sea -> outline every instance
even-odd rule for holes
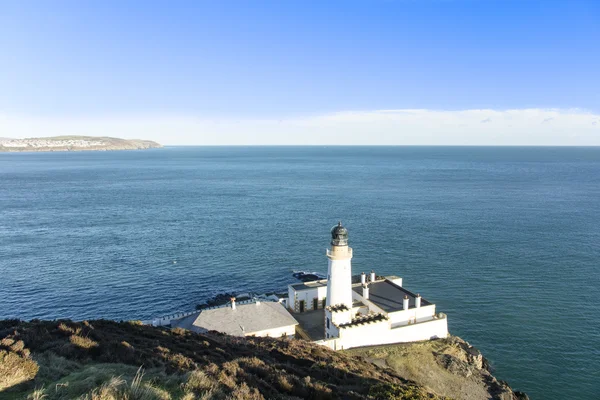
[[[142,151],[35,153],[0,153],[0,318],[41,319],[146,319],[179,311],[187,311],[218,293],[285,291],[288,283],[295,283],[292,270],[326,273],[330,228],[340,221],[349,229],[349,241],[354,250],[353,271],[402,276],[406,288],[437,304],[437,310],[447,314],[450,331],[478,347],[489,360],[496,376],[535,399],[600,399],[600,147],[350,147],[318,146],[312,147],[171,147]]]

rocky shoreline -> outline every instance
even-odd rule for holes
[[[162,148],[160,144],[152,141],[133,139],[125,139],[106,137],[68,136],[60,136],[56,137],[16,139],[0,139],[0,152],[45,152],[68,151],[101,151],[124,150],[141,150],[155,148]]]
[[[413,381],[435,394],[445,398],[472,400],[494,399],[501,400],[528,400],[529,398],[525,393],[513,390],[507,382],[500,380],[493,376],[490,364],[480,351],[458,336],[450,336],[446,338],[422,342],[408,343],[344,350],[348,354],[361,357],[381,367],[390,369],[405,379]]]

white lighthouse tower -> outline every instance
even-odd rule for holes
[[[352,273],[351,269],[352,249],[348,245],[348,230],[342,226],[340,221],[338,225],[334,226],[331,231],[332,238],[331,243],[331,249],[327,250],[326,254],[328,258],[328,277],[326,306],[331,306],[344,305],[350,309],[352,306]]]
[[[327,296],[326,301],[326,319],[325,332],[326,338],[337,337],[339,333],[336,325],[350,322],[351,318],[352,301],[352,273],[351,269],[352,249],[348,245],[348,232],[340,222],[331,229],[331,248],[326,251],[328,262]]]

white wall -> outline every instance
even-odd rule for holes
[[[288,308],[292,311],[295,311],[295,293],[296,293],[292,285],[288,285],[288,299],[287,304]]]
[[[322,345],[328,347],[333,350],[337,350],[337,344],[339,341],[339,339],[335,338],[329,339],[325,338],[327,339],[319,340],[312,343],[314,343],[320,345]]]
[[[351,309],[346,311],[342,311],[332,312],[331,315],[332,322],[339,326],[339,325],[343,324],[350,323],[352,319],[352,313]],[[329,312],[326,313],[329,314]]]
[[[448,336],[447,322],[447,318],[442,318],[420,323],[391,328],[390,321],[384,321],[350,328],[340,329],[339,338],[335,342],[321,343],[337,350],[366,346],[417,341],[428,340],[436,338],[444,338]]]
[[[284,334],[286,337],[295,336],[295,329],[296,325],[288,325],[290,326],[285,326],[272,329],[246,333],[245,336],[269,337],[278,338],[282,337]]]
[[[288,295],[289,301],[288,306],[292,311],[299,312],[299,301],[304,300],[305,302],[305,311],[313,310],[313,299],[318,298],[319,303],[317,308],[322,309],[322,301],[327,295],[327,286],[321,286],[300,291],[297,291],[293,289],[292,285],[288,285]]]
[[[400,277],[394,278],[390,278],[386,277],[387,280],[397,285],[398,286],[402,287],[403,279]]]
[[[435,313],[435,307],[434,303],[429,305],[420,307],[421,308],[410,308],[407,310],[402,310],[390,313],[387,314],[393,326],[400,325],[405,325],[416,320],[416,322],[421,322],[426,321],[432,319]]]
[[[336,337],[339,335],[339,331],[337,327],[334,325],[334,321],[336,318],[332,312],[326,309],[325,314],[325,328],[326,338]],[[329,328],[327,325],[327,320],[329,320]]]

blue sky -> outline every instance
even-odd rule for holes
[[[1,137],[36,133],[22,127],[23,123],[56,124],[50,131],[60,133],[69,124],[104,121],[121,135],[130,136],[126,125],[161,117],[167,131],[169,118],[236,124],[240,121],[296,121],[343,113],[414,109],[440,111],[491,110],[574,110],[588,116],[597,136],[600,131],[596,120],[600,109],[600,1],[389,0],[355,1],[142,1],[0,1],[0,118]],[[211,134],[204,125],[193,128],[176,143],[204,143]],[[543,116],[546,125],[559,116]],[[246,125],[236,127],[242,136]]]

